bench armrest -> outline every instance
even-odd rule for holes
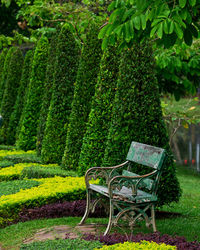
[[[89,180],[93,179],[95,180],[100,177],[106,179],[106,181],[107,185],[109,181],[112,177],[113,172],[118,169],[123,167],[127,165],[128,161],[127,161],[123,163],[115,166],[109,167],[95,167],[88,169],[85,175],[85,182],[87,187],[89,187]]]
[[[157,170],[156,170],[152,172],[144,175],[136,176],[116,176],[111,179],[108,184],[108,190],[110,198],[113,198],[113,191],[117,189],[118,190],[120,191],[122,188],[124,186],[132,189],[132,195],[135,196],[137,195],[137,192],[138,186],[143,179],[148,178],[154,176],[156,173],[157,175]]]

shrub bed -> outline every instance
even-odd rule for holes
[[[159,244],[155,243],[156,242],[141,241],[140,243],[130,242],[126,242],[117,244],[110,246],[104,246],[101,248],[99,249],[106,250],[133,250],[131,249],[138,250],[142,250],[142,249],[146,250],[150,249],[163,250],[174,250],[178,249],[174,246],[167,245],[163,243]],[[97,250],[97,249],[98,248],[94,249]]]
[[[55,173],[54,176],[56,175],[56,169],[59,174],[62,170],[59,172],[60,169],[60,167],[59,166],[55,164],[51,165],[38,165],[38,163],[20,163],[13,166],[7,167],[0,170],[0,181],[8,180],[12,180],[22,178],[24,177],[28,178],[28,176],[32,178],[34,178],[34,176],[31,177],[31,176],[26,169],[32,167],[33,170],[36,167],[39,167],[44,169],[43,171],[44,175],[43,173],[44,176],[46,171],[46,175],[48,175],[48,169],[49,171],[52,167],[53,168],[55,169],[54,172]],[[37,169],[35,172],[35,175],[39,176],[39,173],[37,174],[36,175]],[[48,167],[48,168],[45,172],[45,168]],[[50,173],[49,175],[53,175],[53,172],[52,174]],[[64,174],[64,170],[62,173]],[[31,171],[33,172],[35,171]]]
[[[174,236],[168,235],[166,234],[162,235],[158,232],[155,233],[147,234],[140,233],[135,235],[124,235],[116,233],[105,236],[101,235],[100,236],[96,236],[89,234],[85,234],[82,238],[89,241],[94,240],[98,240],[102,243],[107,245],[111,245],[119,243],[123,243],[127,241],[132,242],[139,242],[143,240],[148,241],[152,241],[158,243],[164,243],[168,245],[175,246],[176,246],[178,250],[186,250],[184,249],[191,250],[200,250],[200,243],[196,241],[190,242],[186,242],[188,241],[184,238],[186,237],[178,236]],[[68,239],[68,234],[67,237]]]
[[[19,248],[22,250],[36,250],[34,249],[41,250],[48,249],[55,250],[59,249],[60,250],[75,249],[73,250],[80,249],[90,249],[99,248],[103,245],[100,242],[96,241],[89,242],[84,240],[79,239],[69,240],[71,239],[65,240],[60,239],[58,240],[49,240],[42,242],[35,242],[28,244],[24,244]]]
[[[6,195],[0,197],[0,224],[5,222],[5,217],[7,221],[8,220],[16,220],[19,213],[23,208],[40,207],[43,205],[53,203],[57,201],[71,201],[85,198],[85,182],[83,177],[53,177],[55,178],[35,179],[36,181],[41,182],[39,186],[24,190],[20,190],[20,191],[14,194]],[[97,183],[98,181],[93,182]]]
[[[0,197],[4,195],[7,195],[14,194],[20,191],[21,190],[30,189],[30,188],[38,186],[41,183],[35,180],[14,180],[16,181],[2,182],[0,184]]]
[[[3,168],[9,167],[14,165],[14,162],[12,161],[6,160],[2,160],[4,161],[0,161],[0,169]]]
[[[76,201],[67,201],[63,202],[63,203],[59,202],[52,204],[48,204],[38,208],[24,209],[19,213],[19,220],[17,221],[22,221],[24,222],[30,220],[38,219],[43,218],[48,218],[71,217],[82,217],[84,214],[86,206],[86,200],[78,200]],[[90,214],[90,217],[98,218],[102,218],[106,217],[106,215],[105,210],[101,207],[97,206],[94,212]]]

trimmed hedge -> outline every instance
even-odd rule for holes
[[[14,165],[14,162],[7,160],[2,160],[4,161],[0,161],[0,169],[3,168],[9,167]]]
[[[23,109],[24,114],[22,114],[23,118],[21,130],[20,129],[18,140],[17,138],[16,145],[17,147],[24,150],[35,149],[36,145],[36,139],[38,122],[42,101],[44,90],[44,86],[46,67],[49,43],[47,38],[43,36],[38,42],[37,47],[36,47],[32,64],[32,69],[29,88],[27,95],[27,99],[24,110]]]
[[[128,242],[127,240],[127,242],[115,244],[110,246],[104,246],[98,250],[133,250],[143,250],[141,249],[148,250],[148,249],[151,250],[151,249],[158,250],[175,250],[177,249],[176,246],[167,245],[164,243],[158,244],[154,242],[142,241],[138,243],[132,242]],[[96,250],[97,250],[97,248],[93,249]]]
[[[91,101],[95,91],[95,86],[97,81],[97,77],[99,70],[100,61],[102,53],[101,46],[101,40],[98,39],[99,28],[100,27],[96,24],[91,25],[86,37],[86,41],[83,47],[75,86],[73,102],[72,103],[72,110],[69,119],[69,123],[67,133],[66,145],[64,155],[62,160],[62,164],[63,168],[76,170],[78,166],[78,162],[82,144],[82,140],[85,133],[86,128],[86,124],[90,110],[91,106]]]
[[[108,132],[110,125],[112,110],[112,105],[116,90],[117,80],[118,76],[119,62],[119,56],[116,51],[116,47],[110,47],[108,51],[104,52],[101,62],[100,66],[100,70],[94,96],[90,113],[87,125],[87,129],[83,139],[83,143],[80,156],[79,163],[78,171],[80,175],[84,175],[87,169],[91,167],[99,166],[101,165],[104,154]]]
[[[68,176],[75,177],[78,175],[76,173],[72,171],[67,171],[60,168],[62,167],[58,166],[51,166],[51,164],[48,168],[48,164],[47,166],[37,166],[25,167],[22,171],[20,175],[21,180],[22,179],[26,178],[30,179],[35,178],[46,178],[58,176],[64,177]]]
[[[5,73],[4,70],[4,64],[8,50],[7,48],[4,48],[0,55],[0,105],[1,107],[1,102],[3,95],[4,85],[4,81],[2,81],[4,73]]]
[[[16,220],[21,210],[25,208],[29,208],[40,207],[46,204],[50,204],[59,201],[71,201],[85,198],[86,192],[85,181],[83,177],[79,178],[80,177],[53,177],[55,178],[34,179],[41,184],[39,186],[24,190],[21,190],[17,193],[4,196],[0,196],[0,223],[5,224],[5,217],[7,221]],[[93,183],[98,183],[98,181],[93,181]]]
[[[71,104],[73,99],[74,85],[76,78],[77,71],[80,51],[76,42],[73,35],[67,26],[65,25],[62,29],[59,35],[57,43],[56,59],[53,92],[46,124],[45,132],[42,145],[42,149],[41,153],[42,159],[45,163],[60,163],[64,152],[67,131],[67,127],[71,110]]]
[[[23,108],[25,100],[25,96],[26,90],[30,80],[31,67],[33,55],[33,51],[31,50],[29,50],[26,54],[24,61],[23,69],[22,71],[22,75],[16,101],[14,107],[14,109],[11,115],[8,128],[7,144],[12,145],[15,143],[16,137],[16,132],[20,118]]]
[[[0,197],[4,195],[7,195],[14,194],[20,191],[21,190],[29,189],[33,187],[39,186],[41,184],[37,181],[33,180],[13,180],[15,181],[1,182],[0,183]]]
[[[1,114],[3,117],[3,125],[1,129],[0,138],[4,143],[8,144],[8,129],[10,117],[13,111],[14,105],[16,100],[17,94],[18,89],[21,77],[22,70],[23,64],[23,56],[21,50],[17,47],[16,46],[13,50],[10,60],[9,67],[8,66],[7,80],[6,80],[4,92],[2,101],[1,106]]]
[[[39,155],[41,154],[42,144],[46,123],[49,108],[52,95],[53,87],[54,72],[56,59],[57,36],[58,34],[56,33],[53,37],[50,43],[48,54],[47,64],[46,77],[44,89],[45,89],[40,114],[37,131],[37,139],[36,146],[37,154]]]
[[[167,134],[165,125],[163,120],[157,81],[155,76],[154,67],[154,60],[152,56],[152,50],[150,44],[146,43],[141,44],[136,44],[130,49],[124,51],[119,70],[119,76],[113,111],[113,116],[108,136],[103,165],[115,165],[124,162],[130,145],[131,141],[135,141],[167,149],[168,159],[166,162],[166,166],[163,171],[158,191],[158,205],[160,206],[174,202],[178,202],[181,194],[179,183],[176,176],[175,166],[169,144],[169,140]],[[140,172],[143,173],[144,167],[143,167]]]

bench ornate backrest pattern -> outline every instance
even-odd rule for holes
[[[151,167],[158,170],[162,167],[164,159],[165,159],[165,154],[166,154],[164,149],[148,145],[136,142],[132,142],[127,155],[127,160],[130,161],[143,165]]]

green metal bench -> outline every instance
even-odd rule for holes
[[[136,222],[145,219],[147,228],[152,225],[154,233],[156,231],[155,216],[155,212],[154,208],[157,201],[157,196],[156,194],[162,170],[166,157],[166,152],[164,149],[148,145],[135,142],[132,142],[125,162],[119,165],[111,167],[98,167],[90,168],[86,173],[85,177],[87,196],[87,204],[85,213],[79,225],[82,225],[88,217],[89,213],[94,211],[97,203],[106,197],[109,199],[109,221],[104,235],[108,234],[112,226],[116,226],[120,218],[122,219],[128,220],[129,225],[132,229]],[[137,164],[145,166],[144,168],[147,169],[152,168],[151,172],[143,175],[139,175],[130,171],[132,167]],[[99,179],[97,178],[105,179],[105,185],[97,185],[88,183],[92,179]],[[99,194],[98,197],[93,200],[95,194]],[[152,213],[147,213],[148,209],[150,209]]]

